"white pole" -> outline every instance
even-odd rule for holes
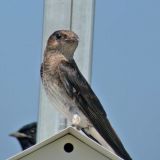
[[[92,53],[93,28],[94,6],[94,0],[45,0],[44,3],[44,15],[43,38],[43,52],[46,45],[46,42],[50,34],[57,30],[64,29],[69,29],[77,33],[80,39],[80,42],[75,54],[75,58],[81,71],[88,81],[90,82],[91,78]],[[39,117],[38,120],[38,142],[39,142],[51,136],[59,130],[65,128],[67,124],[66,120],[55,110],[53,105],[51,105],[47,98],[44,90],[42,85],[41,84],[40,95]]]

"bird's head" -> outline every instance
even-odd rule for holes
[[[17,131],[10,134],[8,135],[16,138],[17,138],[17,139],[20,143],[22,147],[22,149],[25,149],[35,144],[36,142],[36,137],[37,127],[37,123],[35,122],[28,124],[24,126]]]
[[[78,37],[74,32],[67,30],[61,30],[54,32],[49,38],[47,44],[47,48],[45,48],[49,51],[53,51],[52,50],[57,52],[57,51],[62,54],[68,59],[74,58],[73,57],[74,52],[78,45],[79,38]]]

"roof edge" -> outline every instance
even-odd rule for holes
[[[21,158],[31,153],[36,151],[37,150],[50,143],[55,141],[60,138],[68,134],[70,134],[72,135],[95,150],[99,152],[105,156],[111,159],[112,160],[122,160],[121,158],[108,150],[104,147],[100,145],[91,139],[86,136],[86,135],[72,127],[69,127],[52,136],[47,139],[42,141],[43,142],[38,143],[35,145],[15,155],[7,159],[8,160],[16,160],[17,158]]]

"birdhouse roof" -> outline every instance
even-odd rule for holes
[[[39,150],[44,147],[51,144],[52,143],[58,143],[57,139],[58,140],[62,139],[66,136],[68,136],[67,139],[71,139],[69,138],[72,137],[77,140],[80,141],[85,145],[93,150],[99,154],[100,154],[110,160],[122,160],[121,158],[116,155],[112,153],[108,150],[102,146],[95,142],[91,139],[89,138],[79,131],[78,131],[72,127],[69,127],[65,129],[51,137],[33,146],[18,154],[8,159],[9,160],[16,160],[23,159],[23,157],[24,157],[38,151]],[[57,151],[56,154],[59,154]],[[65,144],[70,144],[68,143],[67,143]],[[52,159],[54,159],[53,157]]]

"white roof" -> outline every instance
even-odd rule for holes
[[[53,144],[55,140],[56,142],[56,140],[61,138],[68,134],[71,135],[79,140],[90,147],[103,155],[108,158],[112,160],[122,160],[121,158],[116,155],[112,153],[108,150],[102,146],[95,142],[72,127],[68,127],[57,134],[53,136],[48,139],[44,140],[44,141],[37,144],[16,155],[15,156],[8,159],[9,160],[16,160],[21,158],[38,150],[44,146],[53,142]]]

